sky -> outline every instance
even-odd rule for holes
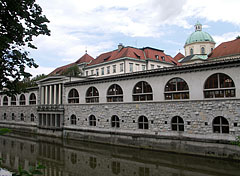
[[[51,31],[51,36],[39,36],[35,38],[33,43],[37,46],[38,50],[29,50],[31,56],[39,66],[38,68],[27,69],[33,76],[44,73],[48,74],[56,68],[76,61],[87,52],[90,55],[95,58],[100,54],[117,49],[118,44],[121,43],[125,46],[130,46],[139,48],[146,47],[151,47],[163,50],[165,53],[174,57],[179,51],[184,55],[184,45],[187,38],[194,30],[194,25],[198,20],[203,26],[203,31],[208,32],[216,42],[216,46],[223,42],[235,39],[240,33],[240,15],[239,10],[240,4],[240,0],[66,0],[38,0],[37,3],[42,7],[43,13],[49,20],[48,27]]]

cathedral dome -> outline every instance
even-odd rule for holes
[[[215,43],[215,42],[211,36],[211,35],[206,32],[202,31],[202,26],[198,21],[195,25],[195,32],[192,33],[187,39],[185,43],[185,46],[193,43],[204,42],[208,42],[216,44]]]

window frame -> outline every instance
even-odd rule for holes
[[[37,101],[35,93],[31,93],[29,97],[29,105],[36,105],[37,103],[36,104]],[[34,97],[31,96],[34,95]]]
[[[8,98],[9,97],[5,96],[3,98],[3,106],[8,106]]]
[[[218,116],[214,118],[212,122],[212,125],[213,133],[222,134],[229,134],[229,122],[225,117],[221,116]],[[220,118],[219,119],[219,124],[214,123],[214,121],[217,121],[218,119],[216,118]],[[219,128],[219,131],[217,132],[216,133],[216,128]],[[223,121],[226,121],[227,123],[228,124],[224,124]],[[227,130],[226,132],[223,130]]]
[[[153,90],[151,86],[148,82],[144,81],[141,81],[137,82],[133,88],[132,95],[132,100],[135,101],[152,101],[153,99]],[[138,86],[140,90],[141,88],[141,92],[137,92],[137,87]],[[151,91],[147,92],[144,90],[148,90],[148,89]],[[140,87],[139,85],[140,83]],[[149,87],[146,87],[147,86]]]
[[[95,116],[94,115],[90,115],[89,118],[89,126],[91,126],[95,127],[96,125],[96,121],[97,121]]]
[[[97,88],[93,86],[92,86],[88,88],[86,92],[85,101],[87,103],[99,103],[99,92]],[[88,95],[88,93],[91,93],[92,91],[92,95]],[[98,94],[96,95],[94,95],[94,92]]]
[[[79,103],[80,99],[79,101],[79,97],[80,97],[77,89],[75,88],[73,88],[69,91],[68,96],[68,104],[75,104]],[[72,94],[71,96],[69,95]]]
[[[26,96],[23,94],[21,94],[19,98],[19,105],[23,106],[26,105]],[[23,96],[24,98],[25,99],[22,98]]]
[[[174,131],[180,132],[184,132],[184,127],[185,129],[184,125],[184,121],[182,117],[178,116],[173,116],[175,117],[172,117],[171,122],[171,130]],[[173,122],[173,120],[176,120],[174,118],[177,118],[177,121],[176,119],[177,122]],[[174,127],[172,126],[176,126],[176,130]],[[181,122],[178,121],[183,121]]]
[[[11,106],[16,106],[17,102],[17,100],[15,95],[14,95],[10,98]],[[13,101],[13,96],[15,99]]]
[[[118,116],[117,115],[113,115],[111,118],[111,127],[114,128],[120,128],[120,120]]]
[[[123,102],[123,91],[121,87],[122,86],[120,86],[117,84],[113,84],[110,86],[109,87],[107,91],[107,102]],[[113,94],[110,94],[110,90],[112,89],[116,90],[111,92],[113,92]],[[118,95],[118,91],[120,92]]]
[[[70,118],[70,124],[73,125],[77,125],[77,119],[76,115],[72,114]]]
[[[141,115],[138,119],[138,129],[147,130],[149,129],[149,121],[147,117],[142,115],[142,117]]]

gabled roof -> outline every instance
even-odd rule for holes
[[[92,61],[93,60],[95,59],[86,53],[81,57],[81,58],[76,61],[76,62],[65,65],[57,68],[49,74],[50,76],[53,75],[57,75],[61,74],[68,68],[72,66],[77,64],[86,63],[86,64]]]
[[[195,55],[190,55],[183,58],[178,61],[181,63],[183,63],[192,61],[196,60],[200,60],[204,61],[207,60],[208,56],[207,58],[207,55],[201,55],[197,54]]]
[[[212,58],[217,58],[227,56],[231,56],[240,54],[240,39],[238,38],[236,39],[231,41],[225,42],[222,43],[218,46],[208,55],[210,60]]]
[[[173,59],[173,58],[166,55],[163,51],[164,50],[160,50],[148,47],[144,48],[137,48],[126,46],[128,47],[124,47],[119,50],[114,50],[100,55],[94,60],[90,63],[87,65],[90,66],[103,63],[125,57],[132,58],[140,60],[144,60],[149,59],[162,61],[177,65],[178,65],[178,62]],[[164,61],[163,59],[164,56]]]
[[[185,57],[180,51],[173,59],[176,61],[180,61],[179,60]]]

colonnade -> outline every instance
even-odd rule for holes
[[[52,84],[54,85],[50,85],[42,86],[40,87],[41,93],[40,92],[41,100],[41,104],[62,104],[62,84]]]
[[[58,114],[46,113],[39,113],[39,126],[42,127],[46,127],[50,128],[53,127],[53,128],[55,127],[60,128],[61,126],[61,118],[62,114]]]

